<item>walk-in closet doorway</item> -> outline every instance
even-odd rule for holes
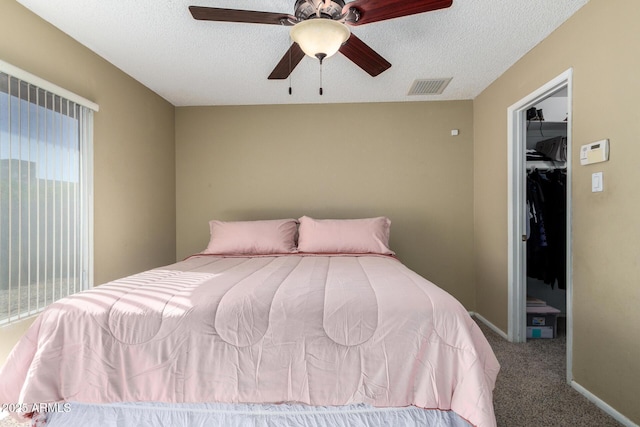
[[[572,382],[572,276],[571,261],[572,257],[571,236],[571,170],[572,70],[571,68],[508,108],[508,266],[509,310],[508,339],[513,342],[527,342],[527,334],[545,332],[545,328],[527,328],[527,299],[528,291],[538,295],[535,299],[551,306],[555,305],[561,312],[558,316],[562,325],[566,325],[567,381]],[[565,192],[562,228],[555,230],[554,244],[559,232],[564,238],[561,247],[554,250],[565,258],[553,259],[559,262],[553,275],[533,279],[529,276],[533,274],[527,263],[532,262],[533,240],[541,237],[533,234],[537,229],[538,211],[527,197],[528,188],[531,197],[531,173],[543,175],[543,179],[561,177]],[[534,160],[533,149],[539,141],[546,141],[537,148],[551,144],[566,143],[566,150],[547,149],[542,159]],[[551,293],[539,295],[545,286],[549,287]],[[551,112],[558,109],[562,111],[559,118],[557,112]],[[563,288],[561,292],[552,292],[559,288]]]

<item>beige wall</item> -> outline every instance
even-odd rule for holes
[[[94,115],[95,271],[95,284],[175,261],[175,178],[174,107],[170,104],[113,66],[33,14],[13,0],[0,0],[0,59],[12,64],[99,104],[101,110]],[[26,321],[0,330],[0,364],[30,322]]]
[[[472,263],[472,161],[472,103],[468,101],[449,102],[368,104],[176,108],[177,236],[178,257],[182,257],[205,249],[209,238],[208,223],[210,219],[234,220],[310,216],[321,218],[348,218],[386,215],[392,219],[391,246],[407,265],[452,293],[470,309],[475,308]],[[460,129],[460,135],[452,138],[451,129]]]
[[[577,382],[636,423],[640,423],[640,362],[640,229],[637,218],[640,207],[640,166],[640,113],[638,108],[640,57],[640,3],[636,0],[592,0],[556,31],[528,54],[474,100],[475,263],[477,294],[477,311],[503,329],[507,330],[507,108],[571,66],[574,71],[573,121],[573,239],[574,335],[573,374]],[[610,161],[596,165],[579,166],[579,145],[603,139],[610,138]],[[604,193],[590,193],[591,174],[598,171],[604,172]]]

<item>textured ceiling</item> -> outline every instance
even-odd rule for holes
[[[176,106],[375,102],[473,99],[515,62],[585,4],[588,0],[454,0],[448,9],[353,27],[352,32],[392,63],[392,67],[377,77],[371,77],[339,53],[326,60],[323,67],[324,96],[318,94],[320,75],[318,62],[306,56],[291,75],[293,94],[288,94],[289,80],[266,80],[269,74],[289,47],[288,26],[195,21],[188,11],[188,5],[293,13],[294,0],[125,0],[16,0],[160,95]],[[415,79],[443,78],[452,77],[452,81],[441,95],[406,95]]]

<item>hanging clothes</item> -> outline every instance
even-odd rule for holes
[[[557,282],[559,289],[566,289],[566,172],[557,169],[551,172],[531,171],[527,177],[527,202],[529,217],[529,225],[530,235],[527,241],[527,276],[541,280],[553,288]]]

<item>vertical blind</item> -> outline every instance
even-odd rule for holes
[[[6,73],[0,71],[0,324],[6,324],[37,313],[56,300],[89,287],[91,259],[91,174],[92,110],[77,103]]]

